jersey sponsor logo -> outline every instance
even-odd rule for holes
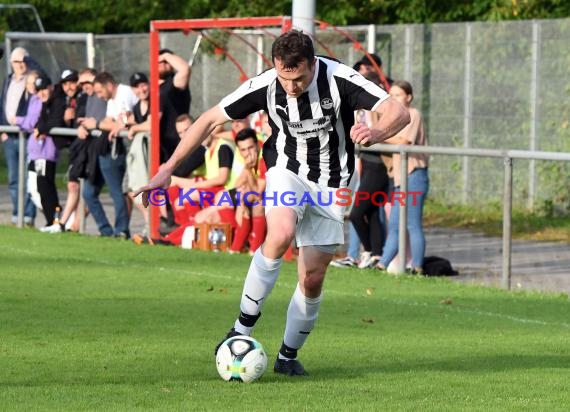
[[[315,120],[315,123],[320,126],[327,124],[330,118],[330,116],[326,116]]]
[[[322,108],[326,110],[328,110],[332,108],[333,107],[333,103],[332,99],[327,97],[328,98],[323,98],[320,103]]]
[[[316,137],[323,135],[331,130],[332,126],[331,121],[331,116],[325,116],[320,118],[314,119],[308,119],[296,122],[287,122],[287,126],[289,129],[292,136],[294,137],[306,139]]]

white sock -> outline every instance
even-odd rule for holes
[[[287,319],[283,343],[291,348],[300,349],[305,342],[313,328],[318,316],[322,294],[316,298],[309,298],[303,295],[300,289],[298,285],[291,299],[287,314]]]
[[[262,306],[275,284],[282,264],[282,259],[269,259],[262,255],[262,248],[258,248],[253,257],[244,285],[240,306],[241,313],[254,316],[259,315]],[[246,335],[251,335],[252,326],[243,325],[238,318],[234,325],[235,330]]]

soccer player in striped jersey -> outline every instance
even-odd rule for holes
[[[268,169],[264,203],[267,221],[267,234],[265,242],[254,254],[243,288],[239,315],[226,337],[250,334],[261,313],[261,308],[276,282],[284,254],[294,238],[299,249],[298,264],[298,282],[288,308],[283,342],[274,365],[274,372],[292,376],[307,374],[297,358],[297,352],[303,346],[317,319],[325,274],[337,246],[344,241],[343,230],[344,205],[336,199],[336,189],[347,187],[354,168],[354,143],[366,146],[389,139],[409,123],[410,117],[404,107],[380,88],[349,67],[335,60],[315,55],[311,37],[299,31],[291,30],[277,38],[272,47],[272,59],[275,67],[247,81],[199,117],[183,138],[174,153],[147,185],[139,189],[146,205],[151,189],[168,187],[172,172],[181,161],[200,145],[216,125],[235,119],[241,119],[259,110],[267,111],[272,132],[263,147],[263,155]],[[354,124],[354,113],[356,109],[374,110],[381,116],[375,130],[361,124]]]

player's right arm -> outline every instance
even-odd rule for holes
[[[202,144],[203,141],[207,138],[217,125],[225,123],[228,119],[220,106],[216,105],[201,115],[184,134],[174,152],[168,161],[159,167],[159,171],[150,180],[148,184],[138,189],[133,196],[143,193],[143,203],[146,208],[148,205],[148,197],[151,190],[159,188],[164,188],[169,187],[172,173],[181,162]]]

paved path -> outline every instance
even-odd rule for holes
[[[502,239],[497,237],[490,237],[467,230],[439,228],[430,228],[426,230],[427,244],[426,255],[437,255],[449,259],[454,267],[460,274],[456,279],[464,282],[500,286],[502,269]],[[550,291],[564,292],[570,295],[570,245],[565,243],[551,242],[538,242],[514,240],[512,244],[512,271],[511,284],[513,289],[517,288]]]
[[[453,279],[461,282],[497,286],[501,286],[502,260],[502,238],[488,237],[468,230],[439,228],[427,228],[426,233],[427,248],[425,256],[434,255],[444,257],[450,260],[454,268],[461,274]],[[570,294],[570,245],[565,243],[520,241],[516,240],[512,245],[512,288],[560,292]],[[11,207],[6,188],[0,187],[0,224],[9,224]],[[134,209],[131,224],[131,233],[141,232],[144,227],[142,215]],[[102,194],[101,199],[111,223],[114,219],[112,203],[108,194]],[[86,234],[94,235],[98,233],[96,226],[92,218],[87,217]],[[36,227],[44,226],[44,216],[40,214],[36,220]]]

